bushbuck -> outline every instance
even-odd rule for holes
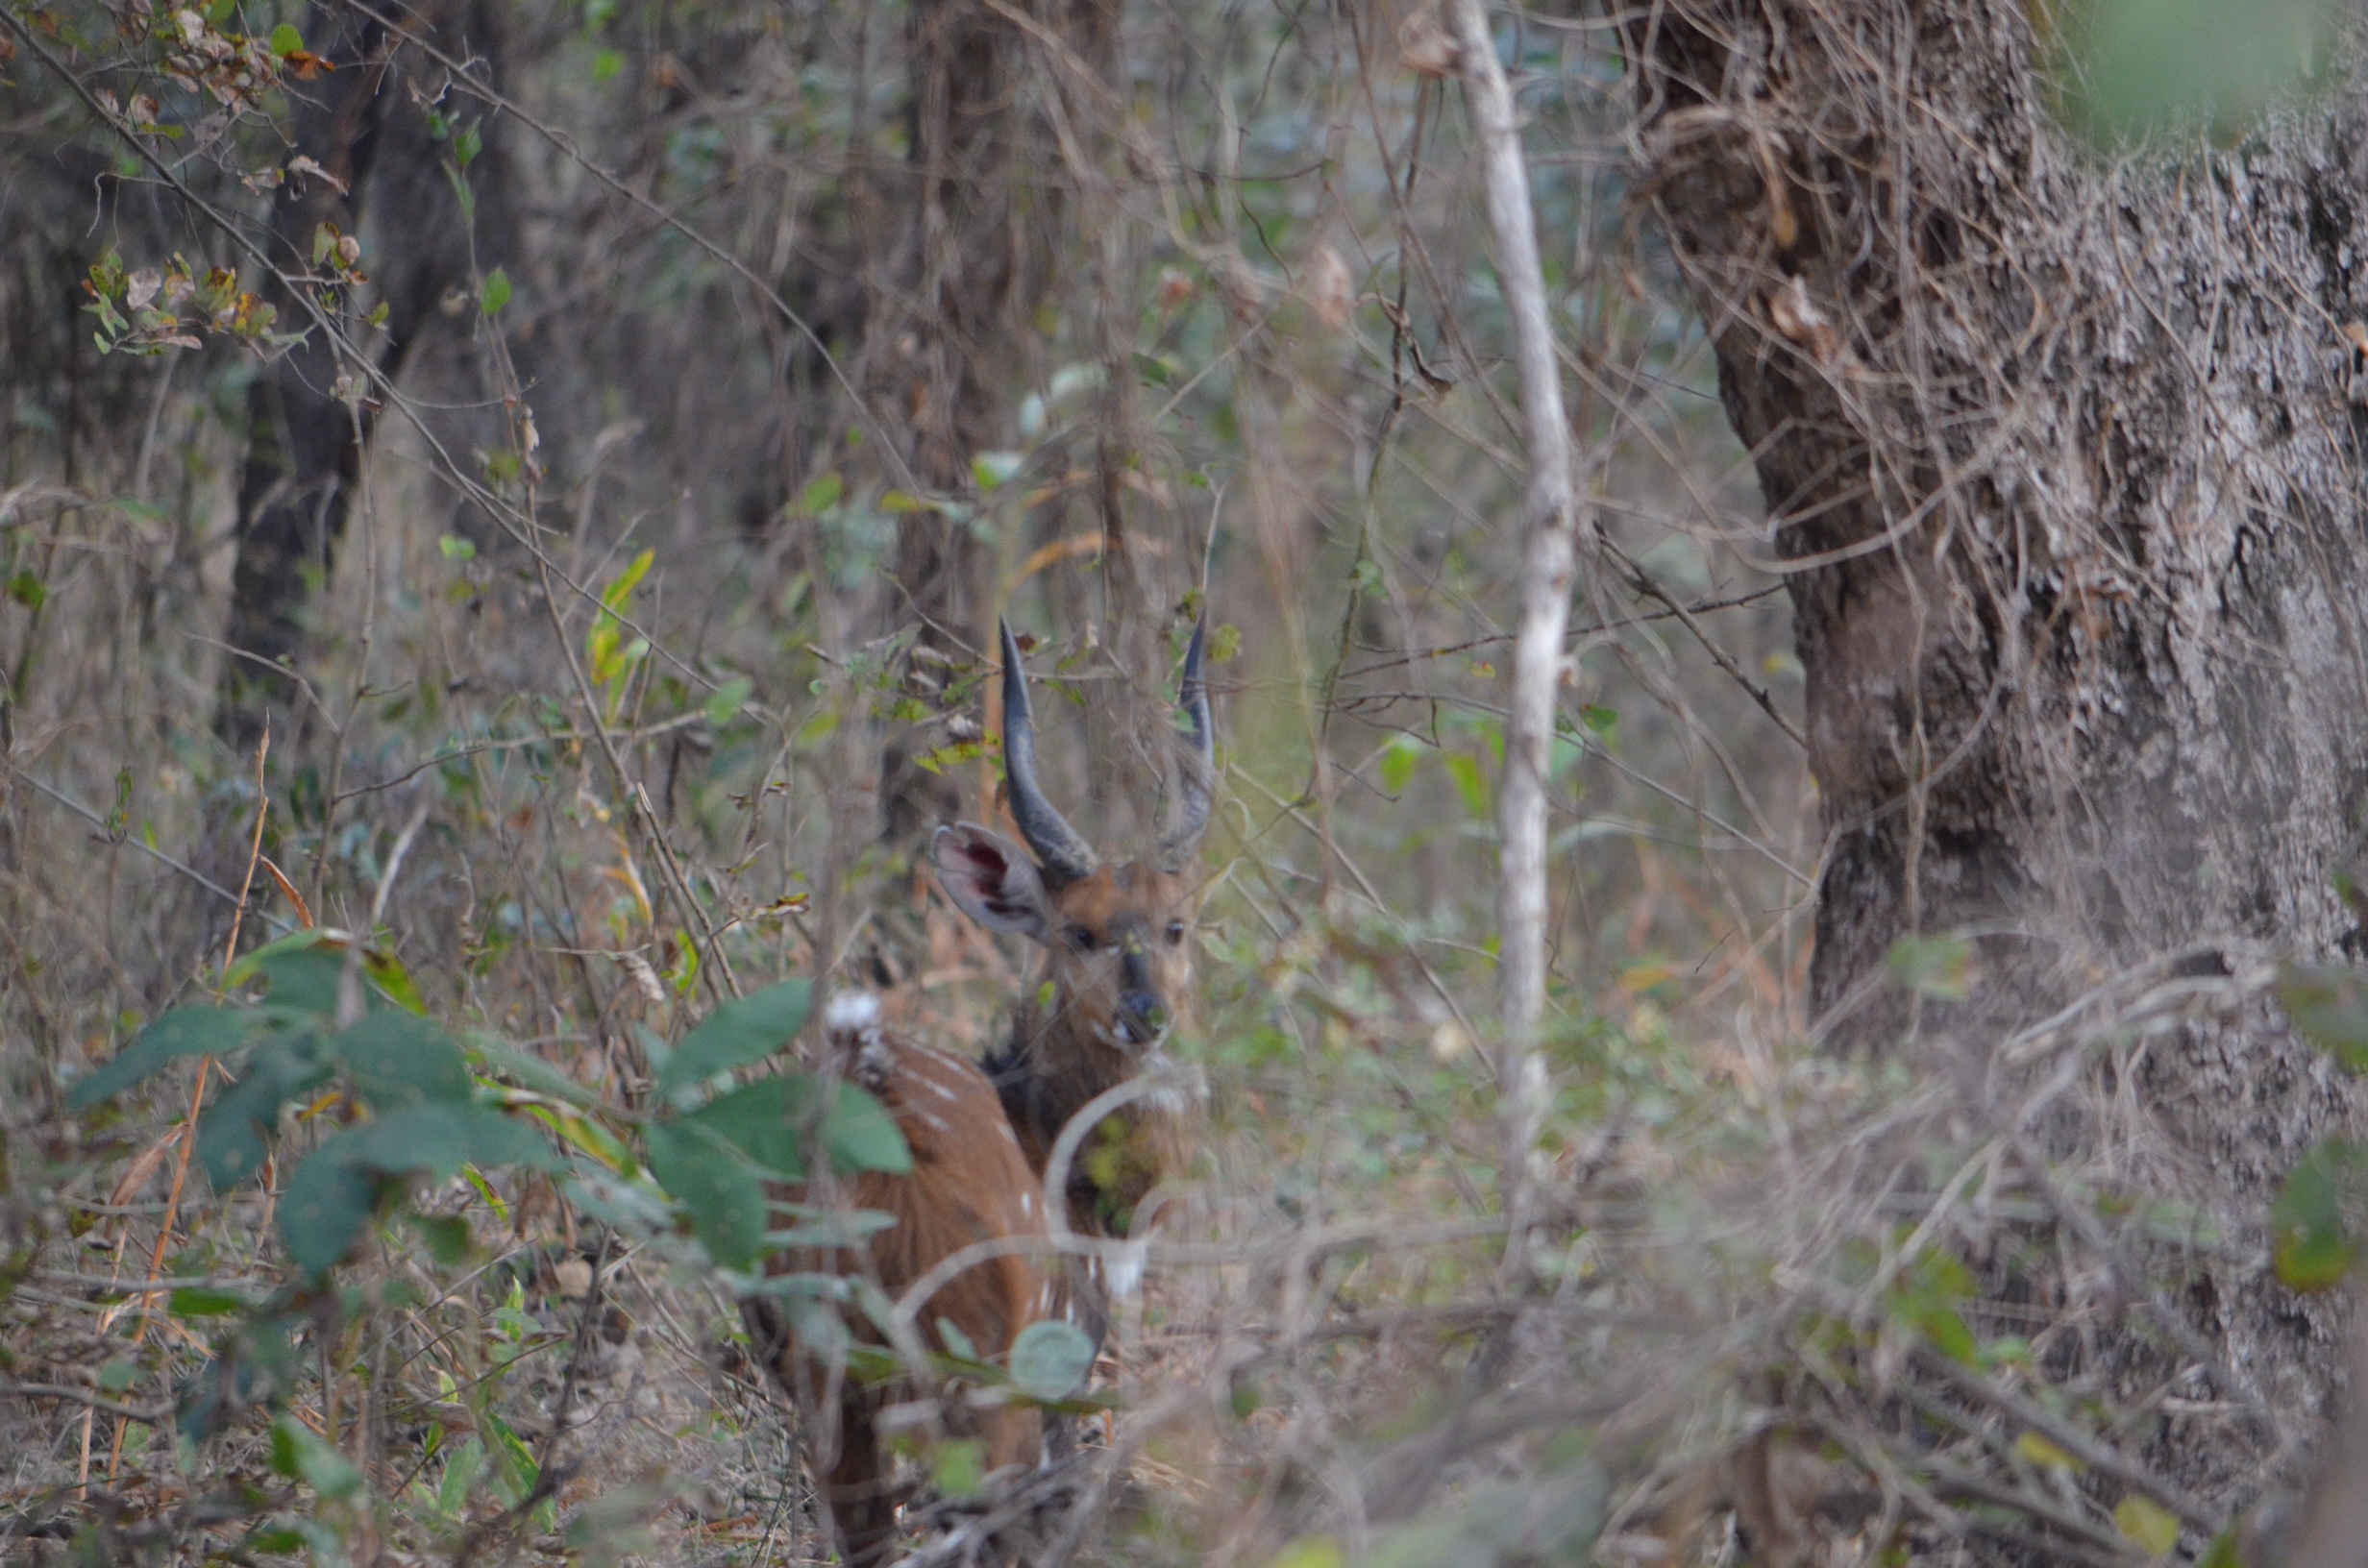
[[[894,1301],[943,1264],[950,1271],[914,1316],[928,1348],[1002,1361],[1029,1322],[1061,1315],[1099,1338],[1105,1317],[1098,1276],[1056,1267],[1042,1244],[1047,1160],[1068,1119],[1098,1095],[1155,1064],[1190,994],[1190,933],[1200,891],[1189,866],[1209,820],[1212,741],[1199,629],[1189,647],[1179,702],[1190,733],[1175,821],[1153,854],[1109,869],[1046,800],[1037,782],[1032,713],[1017,641],[1001,626],[1006,775],[1010,809],[1035,858],[985,828],[964,822],[938,831],[931,856],[953,901],[987,927],[1029,935],[1049,952],[1047,981],[1018,1004],[1012,1039],[982,1065],[884,1029],[876,997],[843,993],[825,1012],[825,1049],[837,1074],[876,1094],[902,1131],[913,1155],[910,1174],[861,1173],[841,1182],[832,1195],[792,1188],[790,1198],[879,1213],[892,1222],[858,1243],[777,1254],[770,1271],[866,1278]],[[794,1325],[772,1298],[754,1297],[746,1315],[761,1355],[810,1421],[835,1409],[838,1429],[822,1487],[847,1561],[876,1562],[895,1540],[900,1492],[890,1485],[878,1428],[885,1408],[915,1395],[901,1381],[866,1386],[820,1346],[799,1343]],[[1190,1096],[1153,1095],[1110,1118],[1114,1134],[1074,1164],[1066,1190],[1073,1227],[1113,1235],[1189,1143]],[[986,1396],[938,1400],[935,1413],[949,1431],[980,1438],[988,1469],[1035,1463],[1043,1454],[1044,1423],[1034,1408],[998,1403]],[[873,1343],[882,1338],[870,1323],[847,1325]],[[948,1261],[985,1242],[968,1267]],[[963,1343],[950,1343],[939,1324],[951,1323]]]
[[[1186,729],[1174,821],[1152,853],[1108,866],[1048,800],[1039,783],[1031,704],[1016,641],[1002,626],[1005,783],[1010,810],[1033,858],[989,829],[964,822],[938,830],[931,854],[946,889],[959,906],[986,927],[1024,935],[1047,951],[1045,979],[1019,999],[1008,1040],[984,1062],[1031,1166],[1041,1174],[1064,1127],[1096,1097],[1148,1069],[1171,1070],[1164,1047],[1192,1009],[1192,935],[1202,889],[1194,864],[1210,818],[1214,739],[1204,674],[1204,627],[1196,627],[1187,651],[1178,703]],[[1113,1114],[1070,1166],[1065,1187],[1070,1224],[1091,1235],[1123,1235],[1145,1196],[1188,1154],[1196,1108],[1192,1094],[1169,1086]],[[1093,1330],[1099,1333],[1099,1302],[1094,1301]]]

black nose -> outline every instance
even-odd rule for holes
[[[1157,1035],[1164,1026],[1166,1019],[1164,1005],[1156,993],[1148,991],[1130,989],[1122,993],[1121,1005],[1128,1031],[1138,1042],[1147,1041]]]

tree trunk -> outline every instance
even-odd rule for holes
[[[2368,312],[2367,129],[2356,100],[2282,116],[2236,147],[2113,166],[2058,128],[2045,49],[2021,8],[1945,0],[1847,6],[1683,0],[1632,24],[1649,161],[1644,188],[1711,329],[1728,416],[1756,460],[1806,673],[1810,754],[1828,827],[1812,976],[1813,1008],[1836,1045],[1886,1049],[1912,1035],[1936,1065],[1978,1078],[1998,1034],[2141,962],[2194,975],[2230,972],[2240,954],[2356,952],[2367,938],[2334,883],[2368,857],[2368,660],[2362,657],[2364,368],[2342,328]],[[2259,1008],[2230,1028],[2188,1027],[2151,1045],[2129,1085],[2149,1132],[2139,1155],[2242,1237],[2258,1240],[2266,1188],[2350,1102],[2318,1061]],[[2255,1266],[2218,1262],[2188,1274],[2179,1304],[2285,1429],[2306,1438],[2342,1359],[2329,1317]],[[2267,1449],[2224,1420],[2200,1420],[2156,1441],[2160,1463],[2223,1501],[2243,1491]],[[1974,942],[1979,978],[1964,1003],[1917,1002],[1884,977],[1898,938],[1955,932]]]
[[[295,116],[294,148],[336,178],[290,176],[272,203],[272,252],[279,266],[298,277],[312,269],[313,237],[324,222],[357,236],[369,217],[380,218],[361,264],[388,310],[382,334],[356,325],[355,341],[376,345],[379,368],[393,378],[456,288],[465,299],[473,257],[483,271],[515,260],[518,219],[496,128],[481,125],[482,149],[467,172],[477,191],[475,222],[466,219],[442,165],[454,157],[452,141],[432,136],[422,97],[437,92],[440,71],[403,50],[401,37],[343,6],[319,0],[308,12],[303,35],[338,68],[308,85]],[[250,448],[239,489],[237,547],[226,640],[241,653],[227,666],[217,729],[236,749],[251,749],[267,706],[294,689],[268,674],[267,664],[292,664],[308,647],[308,599],[334,564],[374,420],[368,404],[350,405],[335,390],[341,370],[336,351],[316,332],[266,365],[249,393]],[[449,0],[414,12],[412,29],[455,54],[499,59],[493,10],[481,0]],[[457,126],[474,121],[473,101],[449,92],[436,107]],[[300,308],[274,288],[281,320],[296,331],[306,323]]]

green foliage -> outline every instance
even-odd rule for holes
[[[1029,1324],[1015,1339],[1008,1361],[1011,1382],[1022,1392],[1041,1401],[1066,1400],[1082,1385],[1097,1357],[1094,1341],[1073,1325],[1064,1321],[1047,1319]]]
[[[793,978],[747,997],[721,1004],[679,1043],[657,1075],[657,1092],[668,1100],[718,1074],[763,1060],[789,1045],[804,1024],[811,1006],[811,983]]]

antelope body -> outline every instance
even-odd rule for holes
[[[1029,937],[1048,951],[1046,982],[1018,1004],[1010,1041],[982,1066],[882,1029],[876,999],[860,994],[837,997],[826,1017],[826,1044],[839,1071],[876,1095],[903,1131],[914,1160],[909,1175],[866,1172],[843,1182],[835,1196],[848,1208],[884,1213],[894,1222],[859,1245],[786,1253],[770,1269],[868,1277],[893,1301],[964,1248],[1046,1236],[1045,1167],[1064,1126],[1088,1101],[1163,1061],[1162,1047],[1190,1000],[1190,934],[1200,891],[1188,870],[1209,819],[1211,729],[1198,630],[1187,655],[1180,703],[1191,734],[1176,822],[1152,854],[1107,867],[1046,800],[1037,783],[1032,715],[1017,642],[1002,626],[1006,775],[1011,812],[1033,856],[988,829],[965,822],[938,830],[931,856],[950,896],[982,925]],[[883,1409],[911,1390],[865,1387],[797,1341],[776,1307],[761,1298],[748,1308],[750,1327],[776,1377],[810,1416],[837,1409],[837,1445],[822,1485],[848,1562],[876,1562],[896,1538],[896,1505],[876,1430]],[[1098,1336],[1105,1317],[1098,1277],[1055,1268],[1043,1246],[990,1247],[997,1255],[955,1273],[923,1304],[915,1321],[934,1349],[952,1351],[936,1325],[950,1322],[974,1355],[1001,1361],[1029,1322],[1063,1315]],[[1190,1143],[1189,1102],[1168,1094],[1112,1115],[1103,1141],[1073,1165],[1064,1195],[1073,1228],[1115,1235]],[[940,1401],[945,1425],[983,1441],[987,1468],[1034,1464],[1043,1454],[1043,1422],[1033,1408]]]

